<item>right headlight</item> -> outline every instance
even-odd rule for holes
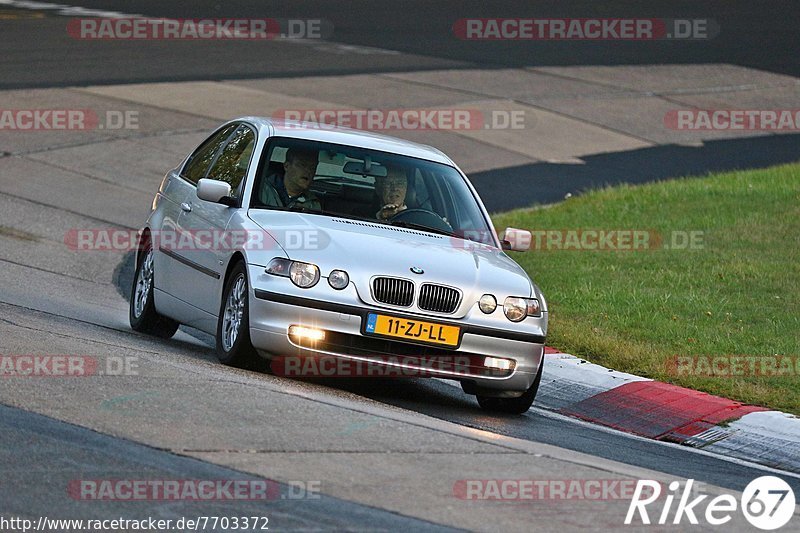
[[[507,297],[505,300],[503,309],[506,316],[511,322],[519,322],[528,317],[541,317],[541,308],[537,299],[533,298]]]

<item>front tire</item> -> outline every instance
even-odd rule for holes
[[[484,396],[480,394],[476,395],[480,407],[485,410],[510,414],[522,414],[528,411],[532,404],[536,396],[541,381],[544,363],[544,357],[543,355],[533,384],[521,396],[514,398],[501,398]]]
[[[218,358],[223,364],[243,368],[249,368],[257,362],[257,354],[251,343],[249,324],[249,291],[246,268],[243,262],[239,261],[233,268],[225,284],[219,316],[216,338],[216,349]]]
[[[129,321],[133,330],[166,339],[171,338],[176,332],[179,326],[178,322],[157,313],[154,303],[154,253],[150,242],[146,240],[146,245],[139,258],[131,290],[129,306]]]

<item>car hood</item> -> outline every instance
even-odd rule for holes
[[[333,269],[346,270],[364,302],[373,303],[369,288],[369,281],[373,276],[381,275],[405,278],[417,283],[435,283],[458,288],[465,294],[457,314],[472,305],[485,293],[494,294],[501,303],[506,296],[530,296],[532,292],[531,282],[524,270],[501,250],[462,239],[370,222],[319,215],[292,212],[252,210],[249,214],[250,218],[276,239],[290,259],[316,264],[325,278]],[[257,262],[266,264],[275,254],[272,250]],[[424,270],[422,274],[412,273],[411,267]]]

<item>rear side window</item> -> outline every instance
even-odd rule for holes
[[[182,177],[195,184],[202,178],[206,177],[208,170],[220,148],[237,127],[236,123],[225,127],[211,137],[205,142],[190,156],[181,173]]]
[[[242,124],[231,136],[217,157],[207,174],[209,178],[226,182],[230,184],[232,197],[238,197],[240,185],[246,175],[255,144],[256,138],[254,130]]]

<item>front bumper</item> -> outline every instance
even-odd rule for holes
[[[542,360],[545,340],[542,335],[473,325],[464,320],[450,320],[429,316],[411,315],[393,310],[374,307],[361,303],[357,305],[318,300],[282,291],[251,288],[249,312],[251,340],[254,347],[267,357],[284,356],[312,357],[325,355],[352,361],[367,362],[387,367],[397,367],[411,371],[408,375],[421,375],[468,381],[486,394],[520,393],[528,389],[533,383]],[[459,346],[452,348],[422,345],[363,334],[366,315],[371,312],[459,326],[462,331]],[[475,367],[438,365],[434,368],[417,365],[411,357],[387,358],[386,355],[401,355],[417,353],[432,360],[439,358],[475,361],[487,356],[515,360],[514,369],[501,372],[477,372]],[[323,330],[340,340],[339,344],[304,345],[289,336],[288,331],[293,324]]]

